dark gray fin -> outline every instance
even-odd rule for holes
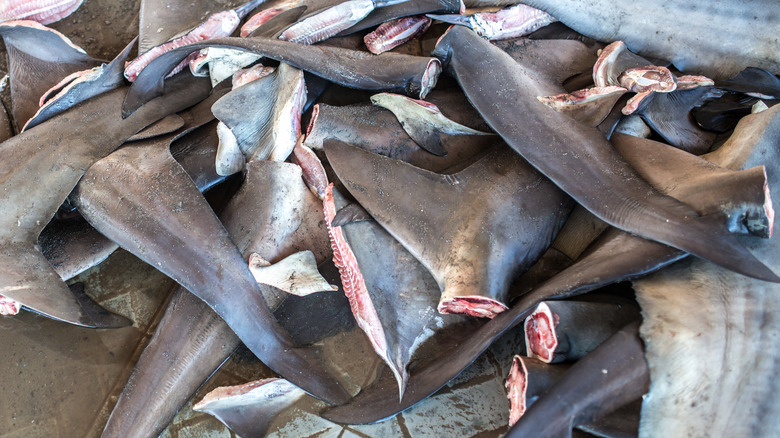
[[[151,140],[120,149],[90,168],[77,191],[79,208],[85,218],[97,229],[143,260],[155,266],[207,303],[263,362],[279,374],[288,376],[301,388],[329,402],[340,403],[349,397],[325,368],[313,349],[297,347],[271,313],[261,291],[267,287],[257,285],[238,249],[190,178],[170,154],[167,142]],[[106,175],[124,175],[122,179],[110,178]],[[198,236],[210,236],[207,242]],[[128,193],[128,186],[138,189]],[[300,369],[308,369],[307,373],[301,374]]]
[[[641,320],[640,309],[636,304],[627,300],[618,300],[611,296],[608,300],[593,300],[594,296],[590,295],[588,301],[546,301],[539,304],[536,309],[524,322],[524,331],[526,338],[526,355],[550,363],[579,360],[627,324]]]
[[[501,311],[511,280],[530,266],[550,244],[572,207],[567,197],[507,148],[496,148],[471,166],[454,175],[438,175],[389,158],[367,152],[339,142],[325,142],[325,149],[331,166],[351,193],[372,215],[385,228],[431,271],[442,291],[442,301],[439,308],[462,305],[470,312],[491,317]],[[470,257],[459,250],[463,244],[475,249]],[[463,202],[469,203],[470,208],[463,208]]]
[[[369,213],[358,203],[351,203],[339,209],[331,223],[331,226],[336,227],[340,227],[352,223],[366,221],[372,221],[373,219]]]
[[[574,40],[579,41],[589,47],[593,47],[600,43],[595,40],[585,36],[575,31],[559,21],[550,24],[535,31],[527,36],[528,39],[553,39]]]
[[[590,47],[578,40],[534,40],[522,38],[491,42],[511,56],[515,61],[531,66],[539,73],[559,83],[573,76],[585,71],[590,72],[598,57],[597,52],[598,47]]]
[[[407,16],[424,14],[429,13],[458,13],[462,3],[458,0],[415,0],[394,5],[379,7],[375,9],[361,21],[338,34],[338,36],[347,35],[361,31],[393,19]]]
[[[175,114],[171,114],[141,131],[127,140],[129,142],[143,140],[145,140],[159,136],[169,134],[185,126],[185,121],[179,116]]]
[[[93,69],[93,74],[88,74],[85,80],[80,78],[65,86],[57,95],[46,102],[24,126],[25,130],[42,123],[56,115],[61,113],[82,102],[116,88],[125,83],[123,75],[125,63],[131,50],[135,44],[136,38],[119,53],[109,64]]]
[[[44,255],[58,275],[65,281],[98,264],[104,260],[117,249],[118,245],[99,233],[86,222],[82,220],[70,220],[66,221],[52,220],[44,229],[38,237],[38,242]]]
[[[653,93],[642,101],[636,112],[643,118],[650,128],[656,132],[668,143],[681,149],[696,155],[700,155],[709,151],[716,139],[716,133],[701,129],[693,119],[691,112],[694,108],[702,106],[705,102],[721,96],[722,92],[713,87],[698,87],[690,90],[679,90],[668,93]]]
[[[248,38],[261,37],[276,38],[288,27],[298,21],[298,20],[305,12],[308,6],[299,6],[294,8],[288,9],[278,14],[253,31],[252,33],[248,35]]]
[[[716,87],[730,91],[744,93],[762,99],[780,99],[780,79],[775,75],[764,69],[753,67],[748,67],[739,73],[733,78],[717,82]]]
[[[193,410],[207,413],[215,417],[238,435],[244,437],[257,437],[266,436],[272,423],[279,416],[307,394],[285,379],[271,378],[234,386],[217,388],[209,393],[193,407]]]
[[[30,310],[50,318],[76,325],[93,328],[118,328],[133,324],[126,318],[109,312],[103,309],[84,294],[70,289],[53,269],[40,251],[31,244],[23,243],[3,243],[2,248],[2,262],[0,266],[0,294],[18,302]]]
[[[569,436],[572,428],[578,425],[591,422],[639,398],[646,392],[649,385],[649,372],[644,357],[644,347],[639,335],[639,323],[634,323],[625,327],[571,367],[565,375],[551,387],[534,403],[506,435],[508,437],[536,436],[545,437]]]
[[[442,139],[448,152],[447,157],[439,157],[424,150],[406,133],[392,112],[372,105],[360,104],[345,106],[333,106],[321,103],[316,105],[307,129],[307,136],[304,144],[314,149],[320,149],[324,141],[333,140],[345,142],[372,152],[407,162],[417,167],[436,172],[442,172],[456,164],[467,160],[501,141],[493,136],[449,136]]]
[[[726,93],[723,97],[707,102],[700,107],[693,108],[692,115],[696,123],[704,129],[720,133],[725,133],[733,130],[741,119],[745,116],[751,114],[752,108],[757,99],[737,93]]]
[[[710,217],[699,217],[690,206],[659,193],[642,180],[614,150],[598,130],[588,128],[537,101],[536,96],[560,94],[560,85],[543,77],[515,62],[501,50],[461,27],[453,27],[440,40],[434,54],[440,57],[457,78],[470,100],[496,132],[521,155],[582,205],[604,221],[623,230],[676,247],[746,275],[770,281],[780,281],[778,276],[755,258],[736,238]],[[533,119],[521,125],[512,122],[512,114],[534,114]],[[485,93],[485,89],[504,90],[500,93]]]
[[[27,22],[23,25],[14,23],[0,24],[0,34],[4,41],[9,59],[9,72],[11,79],[11,94],[13,102],[12,113],[17,126],[21,127],[36,113],[41,96],[67,76],[73,73],[99,66],[102,62],[91,57],[60,33],[33,22]]]
[[[390,53],[375,55],[367,52],[323,46],[307,46],[281,40],[257,37],[259,38],[229,38],[215,39],[178,48],[165,53],[154,60],[141,72],[131,88],[131,92],[123,105],[123,115],[128,116],[151,99],[161,94],[165,78],[171,70],[192,52],[208,47],[222,47],[243,50],[287,63],[295,67],[315,74],[338,84],[360,89],[403,92],[407,94],[424,96],[435,84],[441,69],[437,59]],[[339,59],[340,63],[333,63],[332,59]]]
[[[471,17],[466,15],[452,14],[448,14],[444,15],[440,14],[424,14],[428,17],[445,23],[464,26],[468,28],[473,30],[473,27],[470,22]]]

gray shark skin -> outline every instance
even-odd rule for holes
[[[14,133],[9,117],[4,105],[0,105],[0,143],[12,137]]]
[[[438,63],[436,59],[391,53],[376,55],[366,52],[319,45],[309,46],[263,37],[245,39],[239,38],[226,38],[210,40],[206,42],[193,44],[169,51],[151,62],[140,74],[131,88],[133,90],[123,105],[123,113],[129,115],[150,99],[159,95],[165,76],[182,60],[192,52],[208,47],[220,47],[243,50],[287,63],[295,67],[315,74],[338,84],[353,88],[372,90],[394,91],[414,95],[424,94],[435,85],[438,74],[428,72],[435,70]]]
[[[430,270],[443,292],[438,311],[457,305],[473,307],[473,311],[482,316],[494,316],[497,306],[505,306],[509,285],[516,275],[525,271],[550,244],[573,206],[568,197],[505,146],[493,150],[472,165],[454,175],[439,175],[332,140],[324,145],[330,164],[349,191],[373,217]],[[472,209],[459,208],[462,202],[472,203]],[[405,220],[396,220],[400,213]]]
[[[82,272],[98,264],[104,260],[117,249],[118,245],[101,234],[85,221],[81,220],[52,220],[42,231],[38,238],[38,242],[45,257],[63,281],[67,281]]]
[[[209,0],[168,1],[158,0],[142,0],[140,5],[139,28],[139,42],[138,53],[142,54],[152,48],[168,41],[179,34],[195,27],[206,19],[209,11],[213,13],[214,3]]]
[[[12,114],[17,126],[21,128],[38,110],[38,102],[42,95],[61,80],[72,73],[98,66],[103,62],[89,56],[58,32],[40,25],[16,24],[17,22],[0,24],[0,35],[3,39],[9,59],[9,72],[11,79],[11,92],[13,103]]]
[[[618,155],[599,131],[585,126],[563,114],[558,113],[537,100],[537,96],[560,95],[560,85],[539,74],[524,63],[516,63],[505,53],[461,26],[454,26],[440,39],[434,52],[455,76],[469,99],[495,131],[514,149],[579,203],[605,222],[631,233],[681,249],[746,275],[772,281],[780,281],[780,277],[756,260],[735,237],[706,217],[701,217],[689,206],[654,190]],[[522,122],[516,120],[516,114],[524,114]]]
[[[530,315],[539,302],[549,299],[558,299],[578,295],[605,285],[649,273],[686,256],[684,252],[658,243],[639,238],[613,228],[606,231],[579,259],[576,263],[518,299],[509,309],[475,331],[472,337],[460,344],[457,349],[441,355],[411,376],[404,399],[399,402],[392,391],[365,391],[348,404],[334,408],[324,413],[324,417],[339,423],[371,423],[396,414],[436,391],[465,368],[498,337],[514,327]],[[653,141],[624,137],[632,143],[626,146],[627,150],[635,149],[637,157],[647,158],[647,151],[661,147],[672,154],[658,164],[657,168],[647,173],[651,174],[663,169],[675,176],[694,174],[692,181],[696,183],[699,178],[688,166],[681,172],[679,165],[687,158],[694,161],[694,168],[710,168],[713,175],[721,177],[729,174],[726,170],[704,163],[702,159]],[[686,191],[693,206],[704,211],[722,210],[724,203],[733,203],[733,192],[724,193],[722,180],[714,179],[711,189],[714,195],[710,197],[696,184],[686,185],[668,178],[666,184],[679,187],[680,192]],[[742,196],[753,200],[754,205],[763,205],[765,199],[763,170],[759,167],[748,171],[740,172],[742,180],[733,184],[735,188],[746,189]],[[713,156],[713,161],[729,164],[724,158]],[[666,155],[661,150],[654,159]],[[756,243],[764,240],[751,237]],[[725,211],[734,216],[732,210]],[[644,144],[644,149],[636,149]]]
[[[4,190],[0,198],[2,209],[2,261],[0,269],[0,293],[44,315],[79,325],[90,327],[100,326],[100,321],[92,321],[74,301],[71,293],[37,247],[37,237],[65,200],[89,166],[112,151],[128,138],[146,126],[172,112],[183,110],[205,97],[209,86],[201,81],[191,82],[185,76],[172,83],[168,94],[154,103],[149,109],[132,118],[122,119],[117,105],[125,96],[127,89],[121,88],[107,92],[75,107],[34,128],[10,139],[0,145],[0,149],[13,168],[2,171],[1,184],[15,190]],[[96,117],[102,120],[100,125],[93,124]]]
[[[200,385],[224,362],[239,343],[239,339],[225,322],[203,301],[191,298],[191,294],[180,287],[175,294],[155,334],[136,365],[131,378],[122,393],[103,432],[103,437],[156,436],[167,426],[180,408],[193,396]],[[245,258],[253,251],[272,263],[303,249],[312,249],[317,260],[322,261],[330,257],[330,250],[321,203],[304,185],[299,166],[287,163],[252,161],[247,165],[246,180],[220,216],[225,228]],[[267,300],[274,309],[284,306],[286,297],[263,287]],[[166,366],[175,357],[176,367]],[[159,391],[160,385],[170,390]],[[304,341],[311,342],[316,341],[310,337]],[[312,303],[312,299],[300,301]]]
[[[514,438],[528,436],[545,437],[556,437],[569,436],[573,427],[590,422],[611,412],[639,398],[646,392],[649,381],[649,373],[644,357],[644,347],[639,335],[639,322],[626,326],[570,368],[564,376],[551,387],[536,401],[505,436]]]
[[[341,141],[384,156],[404,161],[417,167],[434,172],[441,172],[482,152],[501,141],[489,136],[446,136],[443,141],[448,154],[442,158],[424,150],[405,132],[395,116],[390,111],[368,104],[358,104],[340,107],[319,103],[316,107],[307,130],[306,145],[315,149],[321,149],[323,142],[331,140]]]
[[[643,56],[670,60],[680,71],[701,74],[716,80],[732,77],[746,67],[757,67],[766,69],[776,74],[780,73],[780,59],[777,55],[777,43],[774,31],[780,24],[780,17],[776,13],[776,3],[770,0],[753,0],[737,3],[726,0],[711,1],[704,5],[691,1],[680,1],[671,3],[659,0],[637,3],[629,0],[611,1],[599,1],[584,3],[571,0],[528,0],[523,3],[546,11],[568,26],[583,34],[600,41],[623,40],[630,50]]]
[[[331,402],[342,402],[348,397],[314,356],[312,349],[298,347],[274,318],[260,292],[268,287],[256,284],[243,257],[191,179],[171,155],[166,142],[150,140],[130,144],[91,168],[79,186],[77,203],[82,214],[95,228],[141,259],[153,265],[208,303],[258,357],[271,368],[308,392]],[[300,374],[301,369],[309,370],[305,375]],[[136,187],[135,191],[127,191],[127,187]]]
[[[646,354],[651,376],[651,390],[644,402],[640,436],[684,436],[701,437],[717,435],[730,436],[776,436],[775,423],[767,420],[780,414],[780,400],[775,396],[779,388],[775,377],[779,364],[775,341],[780,335],[777,316],[780,307],[777,285],[742,277],[698,260],[686,260],[646,278],[633,282],[645,319],[640,332],[647,348]],[[777,145],[780,138],[780,105],[761,112],[744,117],[726,143],[708,156],[722,165],[735,168],[746,168],[760,164],[768,164],[769,187],[773,196],[778,196]],[[776,269],[780,260],[777,239],[755,240],[744,237],[754,255]],[[678,403],[679,409],[668,409],[669,403]],[[724,399],[720,394],[732,394]]]

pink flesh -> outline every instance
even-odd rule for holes
[[[602,96],[604,96],[618,92],[626,92],[626,88],[615,86],[610,86],[606,87],[595,87],[587,89],[577,90],[570,93],[565,93],[554,96],[550,96],[538,97],[538,99],[549,106],[552,106],[556,108],[568,105],[574,105],[597,99]]]
[[[554,316],[546,305],[540,305],[535,312],[526,319],[524,327],[526,339],[526,345],[528,356],[532,357],[536,357],[547,363],[551,363],[555,351],[558,345],[557,336],[555,330],[555,322],[557,315]]]
[[[16,315],[20,311],[21,305],[20,303],[13,300],[2,295],[0,295],[0,315]]]
[[[270,378],[250,382],[243,384],[233,386],[219,387],[208,393],[194,408],[196,410],[205,405],[213,401],[237,396],[245,394],[261,386],[274,381],[279,380],[279,378]]]
[[[495,300],[489,298],[478,296],[461,296],[441,300],[438,306],[438,312],[445,314],[465,314],[476,317],[486,317],[492,319],[500,313],[507,310],[507,306]]]
[[[637,67],[628,69],[618,77],[621,86],[625,87],[630,91],[639,93],[648,91],[669,92],[676,90],[676,78],[668,68],[660,66],[645,66],[643,67]]]
[[[510,405],[509,420],[509,427],[512,427],[523,415],[527,408],[527,397],[528,375],[527,370],[521,356],[516,355],[513,360],[513,364],[510,371],[505,385]]]
[[[267,67],[260,64],[255,65],[255,66],[237,71],[232,78],[232,89],[235,89],[241,86],[261,78],[269,75],[275,71],[275,67]]]
[[[309,125],[307,127],[306,134],[307,138],[311,133],[313,129],[318,116],[319,110],[319,105],[315,104],[312,109],[312,113]]]
[[[324,199],[328,184],[328,179],[324,167],[314,152],[308,147],[302,144],[304,136],[302,134],[293,150],[293,155],[294,161],[302,168],[303,178],[310,190],[321,199]]]
[[[0,21],[19,20],[29,20],[44,24],[49,24],[60,20],[66,17],[76,10],[81,4],[83,0],[3,0],[0,3]]]
[[[593,68],[593,76],[594,84],[598,87],[603,87],[611,84],[606,83],[606,75],[602,70],[610,63],[614,61],[619,53],[626,49],[625,44],[621,41],[616,41],[603,48]]]
[[[256,14],[249,18],[241,28],[240,33],[240,37],[246,37],[263,24],[280,13],[284,11],[284,9],[278,8],[270,8],[262,11]]]
[[[368,295],[367,289],[354,254],[345,239],[341,227],[332,227],[331,223],[336,214],[336,210],[333,195],[333,183],[326,188],[323,202],[325,218],[330,238],[334,264],[338,268],[345,294],[349,301],[352,312],[359,326],[368,337],[375,351],[386,363],[390,364],[387,353],[387,347],[384,332],[375,309]]]
[[[677,86],[677,90],[682,90],[691,89],[695,88],[699,86],[709,86],[714,85],[714,81],[711,79],[704,76],[698,75],[683,75],[676,78]]]
[[[184,36],[158,46],[151,49],[128,64],[125,70],[125,76],[131,83],[135,80],[145,66],[162,54],[179,47],[195,43],[206,40],[230,36],[237,27],[240,21],[236,12],[232,11],[224,11],[210,16],[208,20]],[[189,63],[189,56],[188,59],[177,66],[171,74],[180,71]]]
[[[621,111],[623,115],[629,115],[635,112],[643,99],[648,96],[653,92],[651,91],[642,92],[638,93],[629,99],[624,107]]]
[[[442,67],[441,63],[438,59],[432,58],[429,62],[423,75],[421,81],[420,99],[424,99],[427,95],[435,86],[442,71]]]
[[[69,75],[64,78],[58,83],[52,87],[43,94],[39,100],[39,107],[42,107],[45,103],[59,94],[66,85],[74,81],[81,76],[89,73],[92,70],[90,69],[82,71],[76,72]]]
[[[428,28],[433,20],[423,15],[416,16],[404,17],[386,22],[381,25],[374,31],[368,34],[364,38],[364,42],[369,51],[375,54],[379,54],[392,49],[422,35]]]

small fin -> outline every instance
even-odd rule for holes
[[[266,436],[273,422],[277,416],[288,410],[306,393],[286,380],[277,378],[270,378],[228,387],[219,387],[211,391],[199,402],[194,406],[193,410],[206,413],[215,417],[238,435],[246,437],[257,437]]]
[[[244,169],[246,162],[245,156],[239,147],[236,137],[228,127],[222,122],[217,123],[217,132],[219,140],[215,160],[215,169],[217,174],[221,176],[228,176],[240,172]]]
[[[305,296],[313,293],[338,290],[337,286],[329,284],[318,272],[315,258],[313,253],[307,250],[293,254],[272,265],[257,254],[252,252],[249,259],[249,268],[258,283],[269,285],[296,296]]]
[[[438,108],[431,103],[410,98],[406,96],[390,93],[382,93],[371,96],[371,100],[373,104],[390,110],[396,117],[403,128],[412,139],[425,150],[439,156],[446,156],[447,153],[441,141],[440,134],[459,135],[494,135],[490,133],[478,131],[455,122],[443,116]]]
[[[373,220],[373,218],[359,203],[350,203],[350,204],[340,209],[337,213],[332,222],[332,226],[343,226],[350,223]]]

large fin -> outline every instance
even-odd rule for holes
[[[11,91],[13,102],[13,116],[18,127],[22,126],[38,111],[38,101],[44,93],[65,77],[73,73],[98,66],[103,62],[86,55],[83,49],[74,45],[67,37],[56,31],[31,21],[15,21],[0,24],[0,34],[4,41],[9,58],[9,71],[11,79]]]
[[[313,349],[297,347],[271,313],[261,291],[266,286],[258,286],[238,249],[188,175],[170,155],[167,142],[150,142],[137,143],[117,151],[90,169],[78,189],[78,204],[83,216],[97,229],[143,260],[157,267],[210,305],[258,357],[271,368],[288,377],[304,390],[335,404],[344,401],[349,397],[324,367]],[[128,192],[126,187],[134,187],[138,190]],[[300,369],[307,369],[307,374],[300,374]],[[123,175],[108,179],[107,175]],[[201,236],[210,236],[206,241]]]
[[[652,189],[614,150],[599,131],[584,126],[565,115],[555,112],[537,100],[536,96],[559,94],[561,86],[525,65],[515,62],[506,54],[462,27],[453,27],[440,40],[434,53],[447,63],[471,101],[497,133],[533,165],[581,204],[604,221],[623,230],[676,247],[746,275],[770,281],[780,281],[780,277],[756,260],[738,240],[711,217],[700,217],[687,205]],[[515,123],[514,114],[525,114],[524,123]]]
[[[510,283],[515,276],[529,267],[551,242],[571,208],[571,202],[558,189],[505,147],[496,149],[466,169],[454,175],[439,175],[337,142],[328,142],[325,148],[330,164],[354,197],[432,273],[442,290],[440,307],[482,298],[487,301],[474,306],[472,311],[493,317],[497,305],[503,306]]]

